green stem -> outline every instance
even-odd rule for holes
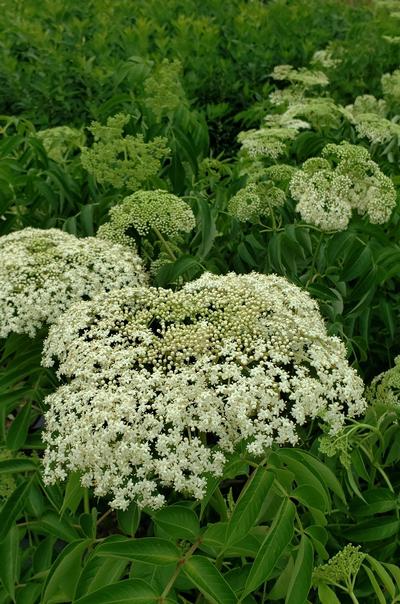
[[[90,512],[89,492],[87,488],[84,488],[83,498],[84,504],[84,512],[86,513],[90,513]]]
[[[172,249],[161,233],[155,226],[152,227],[156,235],[164,247],[170,257],[175,262],[177,258]]]
[[[173,574],[167,584],[158,600],[159,604],[165,604],[167,597],[183,567],[193,554],[201,542],[200,538],[195,541],[195,542],[186,553],[183,558],[179,560]]]

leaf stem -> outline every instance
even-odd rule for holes
[[[170,257],[173,261],[177,261],[177,258],[169,244],[158,229],[158,228],[154,226],[152,227],[156,235],[164,247]]]

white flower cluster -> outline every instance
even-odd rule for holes
[[[188,232],[195,227],[195,217],[189,205],[180,198],[164,190],[140,190],[124,199],[121,203],[111,208],[110,213],[110,221],[99,228],[98,233],[99,237],[128,243],[131,239],[125,233],[130,227],[134,227],[141,236],[145,235],[152,229],[170,237],[175,237],[181,232]]]
[[[303,88],[307,88],[317,86],[326,86],[329,84],[329,80],[325,73],[321,71],[304,68],[296,69],[293,66],[284,64],[285,65],[279,65],[275,67],[271,75],[276,80],[282,80],[301,85]]]
[[[325,48],[314,52],[313,56],[311,60],[311,64],[315,67],[321,67],[324,69],[334,69],[342,63],[342,59],[335,55],[331,45],[329,45]]]
[[[220,476],[227,456],[239,442],[245,442],[249,455],[261,456],[273,443],[297,443],[297,426],[318,417],[335,433],[340,430],[346,418],[361,414],[365,406],[362,381],[346,361],[345,347],[339,339],[328,336],[316,303],[307,294],[281,276],[253,274],[216,276],[208,274],[176,291],[151,288],[124,289],[73,306],[51,329],[45,345],[43,363],[48,366],[58,360],[58,375],[70,380],[47,398],[45,479],[48,484],[64,478],[72,471],[80,471],[83,485],[93,486],[97,496],[112,494],[112,507],[125,508],[132,499],[155,509],[163,504],[165,490],[170,488],[199,499],[204,496],[207,473]]]
[[[88,299],[104,291],[127,286],[145,285],[146,280],[141,261],[135,252],[118,245],[92,238],[79,239],[74,236],[56,229],[43,230],[32,228],[22,230],[0,237],[0,337],[5,337],[11,332],[28,334],[32,338],[39,328],[46,324],[51,324],[73,303],[81,299]]]
[[[323,158],[312,158],[303,163],[302,169],[293,176],[290,185],[290,191],[297,204],[296,208],[303,220],[317,226],[323,230],[330,231],[346,230],[354,208],[361,215],[366,214],[371,223],[378,224],[384,223],[389,219],[396,202],[396,191],[391,180],[383,174],[376,163],[371,160],[368,152],[365,148],[347,143],[339,145],[328,144],[322,151]]]
[[[345,108],[345,115],[355,126],[357,132],[360,137],[366,138],[372,143],[376,143],[380,144],[388,141],[396,136],[400,136],[400,125],[395,122],[386,119],[387,107],[386,102],[382,99],[377,99],[371,95],[364,95],[356,98],[354,104],[350,105]]]
[[[242,149],[250,159],[258,159],[267,158],[275,160],[286,152],[288,143],[296,137],[301,129],[309,128],[309,124],[302,120],[296,119],[285,114],[277,115],[266,115],[265,122],[265,127],[240,132],[238,136],[238,141],[242,144]]]

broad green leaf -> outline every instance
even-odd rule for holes
[[[367,491],[363,491],[363,497],[365,501],[356,500],[351,503],[350,510],[351,514],[357,518],[364,517],[373,516],[377,514],[388,512],[396,509],[398,505],[396,496],[390,489],[376,487]]]
[[[31,403],[26,403],[13,421],[7,433],[6,441],[6,445],[8,449],[13,450],[17,450],[21,448],[24,444],[28,433],[29,427],[31,420]]]
[[[77,540],[80,536],[76,529],[66,517],[60,518],[59,515],[53,512],[47,512],[38,520],[30,523],[30,528],[43,534],[49,534],[54,536],[67,542],[72,542]]]
[[[274,480],[274,474],[259,466],[252,475],[239,496],[228,524],[226,546],[246,536],[251,527],[255,524],[261,508]]]
[[[165,532],[176,540],[180,539],[184,539],[192,542],[196,540],[200,532],[200,523],[194,511],[187,507],[179,505],[174,505],[163,508],[155,514],[153,518],[156,525],[160,526]]]
[[[192,556],[183,566],[183,572],[194,584],[207,599],[214,604],[235,604],[237,600],[236,596],[223,576],[212,562],[208,558],[201,556]]]
[[[53,556],[53,551],[54,545],[56,541],[56,537],[50,535],[41,541],[38,546],[37,546],[33,555],[32,568],[34,574],[40,573],[45,571],[49,569],[51,565]]]
[[[346,538],[349,540],[362,543],[367,542],[380,541],[392,537],[398,533],[400,529],[400,521],[394,517],[390,518],[379,518],[379,517],[346,529]]]
[[[81,540],[67,545],[59,555],[53,564],[50,570],[43,588],[41,603],[45,604],[62,603],[66,601],[72,601],[75,592],[75,588],[81,573],[81,562],[84,551],[90,543],[90,540]]]
[[[126,534],[132,537],[134,537],[135,534],[139,525],[141,512],[139,508],[133,501],[129,506],[127,510],[118,510],[117,515],[118,524],[121,530]]]
[[[392,599],[394,599],[396,594],[396,589],[394,584],[389,574],[381,563],[370,555],[366,555],[365,559],[369,564],[375,573],[378,575],[389,594]]]
[[[400,592],[400,567],[394,564],[390,563],[383,563],[384,567],[388,569],[392,575],[396,583],[397,588]]]
[[[228,528],[228,523],[217,523],[209,525],[203,534],[199,548],[209,554],[215,557],[219,557],[223,553],[225,558],[248,556],[254,558],[257,554],[264,537],[260,535],[256,535],[251,531],[244,537],[226,546],[227,541],[226,537]]]
[[[64,498],[62,506],[60,510],[60,516],[63,516],[66,510],[70,510],[74,514],[77,509],[79,504],[83,497],[84,490],[80,483],[80,477],[78,473],[74,472],[69,475],[66,485]]]
[[[143,581],[138,579],[123,581],[104,587],[78,599],[73,601],[73,604],[149,604],[153,603],[156,604],[159,600],[159,596],[156,591]]]
[[[378,600],[379,604],[387,604],[387,601],[371,569],[364,565],[363,566],[364,569],[367,574]]]
[[[7,473],[15,473],[35,471],[38,467],[38,463],[33,459],[23,459],[12,459],[0,461],[0,474]]]
[[[283,553],[293,537],[295,506],[289,499],[285,499],[282,504],[258,553],[253,565],[246,584],[245,594],[249,594],[256,590],[259,586],[268,579],[280,557]]]
[[[167,540],[151,537],[147,538],[133,539],[126,539],[119,541],[106,542],[107,540],[96,548],[95,554],[101,556],[112,556],[145,562],[157,565],[167,565],[173,562],[177,563],[181,557],[181,552],[174,544]]]
[[[290,556],[285,567],[278,577],[272,589],[268,594],[268,600],[274,601],[284,599],[287,593],[291,578],[293,573],[294,567],[294,561],[293,556]]]
[[[321,495],[320,491],[316,490],[312,485],[303,484],[295,489],[292,493],[291,496],[296,499],[302,504],[309,508],[314,508],[319,510],[323,512],[327,512],[326,505],[326,500]]]
[[[291,453],[288,454],[286,449],[278,452],[279,457],[295,475],[295,479],[298,485],[298,486],[309,485],[313,487],[319,493],[320,497],[324,502],[326,511],[330,509],[330,500],[327,488],[318,475],[313,470],[308,467],[303,458],[293,456]]]
[[[27,494],[32,483],[33,477],[28,480],[21,482],[3,505],[0,511],[0,541],[4,540],[11,528],[13,524],[19,517],[23,509]]]
[[[4,588],[12,599],[15,600],[15,586],[17,582],[17,560],[19,552],[19,546],[20,536],[18,527],[14,525],[8,533],[3,541],[0,542],[0,579]]]
[[[302,450],[285,448],[281,451],[288,457],[301,461],[310,471],[314,473],[323,484],[333,492],[346,504],[346,498],[342,487],[339,481],[333,472],[328,466],[311,454]]]
[[[329,586],[324,583],[320,583],[318,586],[318,596],[321,604],[341,604],[335,593]]]
[[[122,576],[129,562],[124,559],[114,558],[105,558],[93,556],[85,566],[79,578],[75,593],[75,598],[78,598],[114,583],[118,581]]]
[[[308,594],[310,590],[313,567],[314,556],[313,555],[313,547],[309,538],[303,533],[296,557],[295,565],[291,576],[285,601],[285,604],[304,604],[307,600]]]

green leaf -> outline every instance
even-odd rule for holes
[[[328,466],[311,454],[302,450],[285,448],[281,450],[286,456],[300,461],[312,472],[313,472],[322,483],[333,492],[346,504],[346,498],[342,487],[336,476]]]
[[[372,571],[367,566],[363,565],[363,567],[368,576],[375,593],[379,602],[379,604],[387,604],[387,601],[374,575]]]
[[[134,537],[140,522],[140,510],[138,506],[133,502],[129,506],[127,510],[118,510],[117,515],[118,524],[121,530],[126,534],[132,537]]]
[[[349,540],[362,543],[366,542],[381,541],[390,538],[397,534],[400,529],[400,521],[393,517],[394,518],[376,518],[360,524],[354,527],[346,528],[346,538]]]
[[[341,604],[334,591],[327,585],[321,582],[318,586],[318,596],[321,604]]]
[[[7,433],[6,441],[6,445],[8,449],[14,450],[18,450],[24,445],[28,432],[30,424],[31,418],[31,403],[26,403],[13,421]]]
[[[74,601],[73,604],[149,604],[159,602],[159,596],[156,591],[140,579],[132,579],[123,581],[104,587]]]
[[[91,541],[86,539],[68,544],[59,555],[53,564],[50,570],[43,588],[41,603],[45,604],[62,603],[66,601],[72,601],[75,592],[75,588],[81,572],[81,562],[83,554]]]
[[[60,510],[60,516],[63,516],[66,510],[70,510],[74,515],[83,496],[84,490],[80,483],[80,477],[78,473],[74,472],[69,475],[66,485],[64,498],[62,506]]]
[[[59,515],[53,512],[46,512],[39,520],[30,523],[31,528],[41,533],[50,534],[55,536],[59,539],[61,539],[67,542],[72,542],[77,540],[80,536],[76,529],[72,526],[70,521],[66,517],[60,518]]]
[[[101,556],[114,556],[148,563],[158,565],[167,565],[173,562],[177,563],[180,560],[181,554],[180,550],[174,544],[167,540],[152,537],[147,538],[133,539],[126,539],[119,541],[104,542],[96,548],[95,554]]]
[[[356,518],[363,517],[372,516],[394,510],[397,508],[397,497],[387,488],[382,488],[376,487],[374,488],[363,492],[363,497],[366,502],[356,500],[351,503],[350,511]]]
[[[259,586],[268,579],[279,559],[292,539],[294,530],[294,524],[295,506],[289,499],[285,499],[283,502],[257,555],[246,583],[245,594],[249,594],[256,590]]]
[[[187,507],[179,505],[175,505],[163,508],[154,515],[154,522],[167,533],[176,540],[180,539],[184,539],[192,542],[196,540],[200,532],[200,523],[194,511]]]
[[[392,599],[394,599],[396,594],[396,589],[394,584],[389,574],[381,563],[370,555],[366,555],[365,560],[367,560],[374,572],[378,575],[389,594]]]
[[[319,498],[324,500],[325,510],[330,510],[330,497],[324,482],[322,482],[319,476],[310,468],[302,457],[295,457],[285,449],[278,452],[278,457],[287,465],[288,469],[294,473],[296,481],[299,487],[304,485],[311,486],[319,493]]]
[[[263,503],[274,481],[274,474],[268,471],[263,467],[259,466],[253,473],[239,496],[228,524],[226,546],[244,537],[255,523],[260,512]]]
[[[237,600],[235,594],[220,572],[208,558],[201,556],[193,556],[183,565],[183,572],[209,601],[215,604],[236,604]]]
[[[79,578],[75,594],[75,598],[83,597],[84,595],[95,591],[116,582],[120,579],[129,563],[127,560],[115,558],[105,558],[93,556],[85,566]]]
[[[4,588],[12,599],[15,600],[15,590],[17,571],[17,563],[19,551],[19,546],[20,536],[18,527],[14,525],[8,533],[5,539],[0,542],[0,579]]]
[[[7,473],[19,473],[24,472],[35,471],[38,467],[38,463],[33,459],[26,459],[23,458],[19,459],[12,459],[0,461],[0,474]]]
[[[33,477],[28,480],[26,480],[19,484],[12,494],[11,494],[3,505],[0,511],[0,541],[4,540],[11,528],[13,524],[18,518],[22,512],[27,494],[32,483]]]
[[[313,553],[313,547],[309,538],[303,533],[300,543],[296,558],[294,569],[290,579],[288,590],[285,601],[285,604],[304,604],[307,600],[311,585],[314,558]]]
[[[326,503],[326,499],[321,496],[320,491],[316,490],[313,486],[304,484],[298,487],[292,492],[291,496],[296,499],[302,504],[306,507],[311,509],[315,508],[323,512],[327,512]]]

